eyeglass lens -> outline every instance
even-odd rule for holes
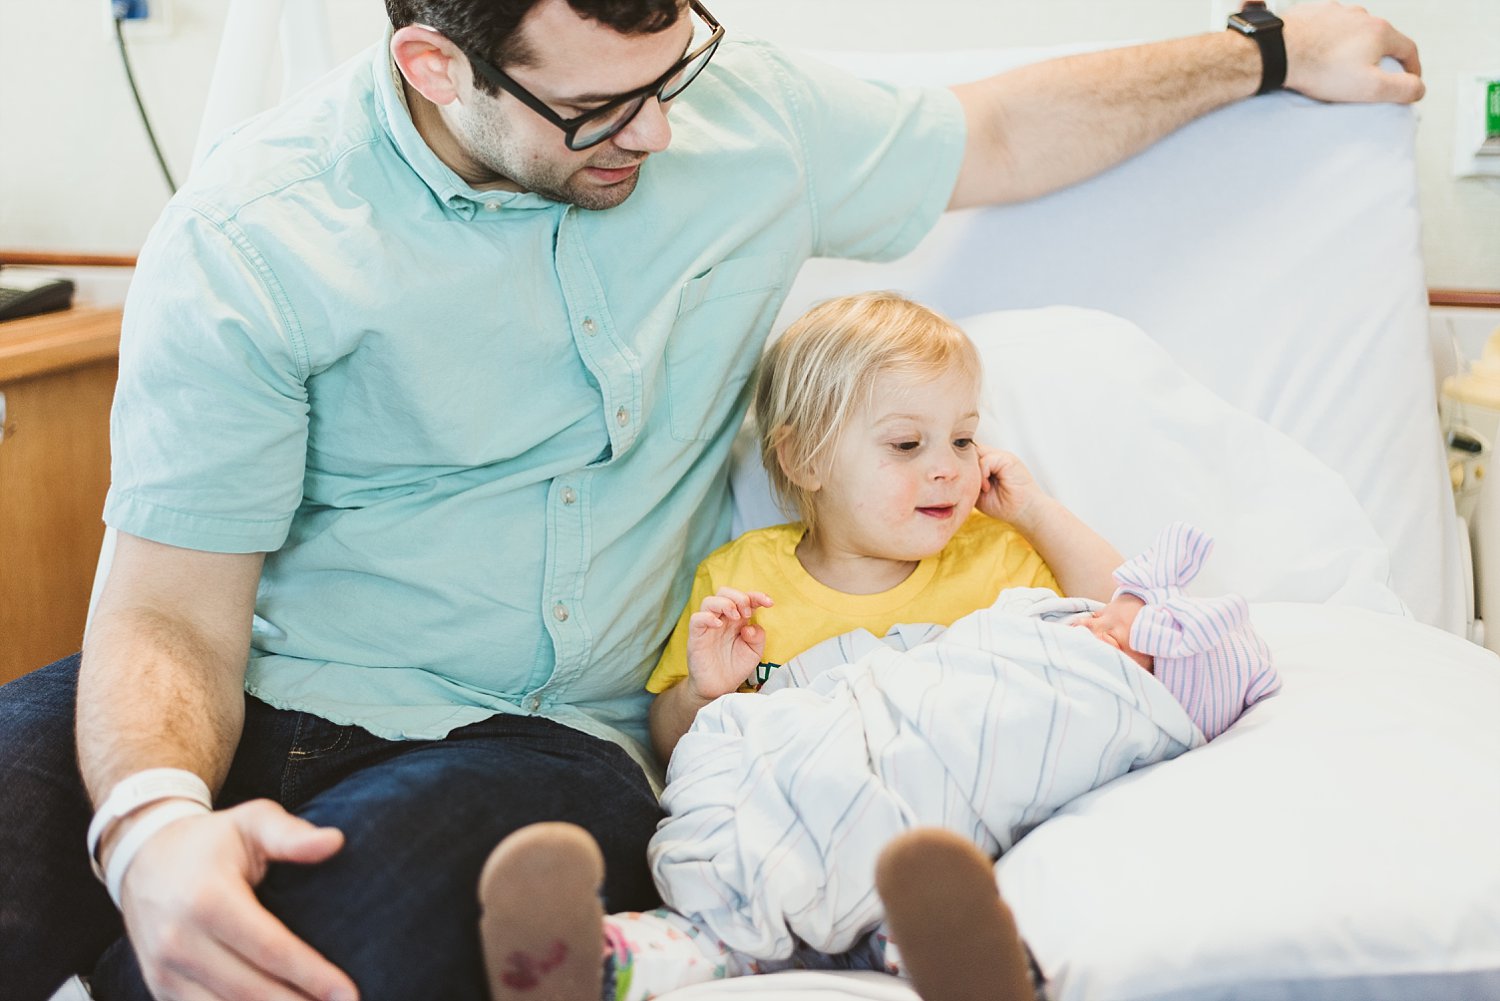
[[[571,149],[580,150],[599,144],[620,131],[630,122],[652,96],[663,102],[670,101],[683,91],[708,64],[718,46],[716,42],[684,65],[660,87],[655,94],[645,94],[610,110],[598,118],[585,121],[572,136],[568,144]]]

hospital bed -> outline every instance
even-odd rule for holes
[[[1033,831],[996,864],[998,881],[1058,1000],[1500,998],[1500,658],[1459,637],[1467,621],[1460,548],[1437,420],[1419,240],[1412,109],[1387,106],[1336,107],[1281,93],[1232,106],[1190,126],[1105,176],[1027,205],[949,215],[913,255],[889,265],[812,261],[800,275],[779,321],[783,324],[815,300],[870,287],[899,289],[960,319],[985,357],[984,436],[1022,455],[1042,483],[1127,553],[1144,547],[1163,523],[1181,517],[1215,534],[1218,545],[1194,591],[1245,593],[1286,683],[1213,744],[1094,790]],[[670,994],[672,1001],[914,999],[906,984],[884,975],[799,972],[713,984]],[[822,55],[863,75],[909,82],[959,82],[1050,52]],[[747,439],[733,471],[738,529],[780,521]]]
[[[1022,455],[1041,482],[1127,553],[1143,547],[1166,521],[1187,519],[1217,536],[1218,548],[1195,589],[1244,593],[1284,675],[1284,688],[1210,746],[1096,789],[1029,834],[996,865],[998,881],[1058,999],[1269,999],[1500,998],[1500,658],[1465,640],[1460,548],[1437,424],[1418,233],[1412,111],[1394,107],[1331,107],[1285,93],[1248,101],[1201,120],[1106,175],[1030,204],[950,215],[912,256],[885,266],[813,261],[790,292],[781,323],[822,297],[873,287],[900,289],[961,319],[985,355],[985,437]],[[706,985],[671,994],[672,1001],[914,999],[904,982],[879,974],[793,972]],[[995,51],[900,56],[824,55],[859,73],[910,82],[956,82],[1052,53]],[[751,449],[742,448],[733,474],[738,529],[779,520]]]

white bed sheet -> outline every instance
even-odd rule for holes
[[[1253,606],[1252,619],[1276,656],[1284,690],[1255,706],[1223,737],[1168,763],[1140,771],[1078,799],[1022,841],[997,865],[1001,886],[1059,1001],[1241,997],[1310,1001],[1500,997],[1500,726],[1500,658],[1464,640],[1407,620],[1349,607],[1274,603]]]

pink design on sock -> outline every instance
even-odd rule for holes
[[[551,946],[546,955],[537,960],[527,953],[519,952],[510,954],[507,958],[508,967],[501,973],[501,980],[508,987],[518,990],[529,990],[538,986],[544,976],[562,964],[567,957],[568,951],[566,944],[558,939]]]

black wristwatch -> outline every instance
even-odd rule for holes
[[[1251,38],[1259,46],[1262,62],[1262,76],[1257,95],[1266,94],[1284,87],[1287,68],[1287,61],[1282,20],[1266,8],[1266,4],[1257,0],[1248,0],[1240,11],[1229,16],[1227,24],[1228,29],[1237,31]]]

